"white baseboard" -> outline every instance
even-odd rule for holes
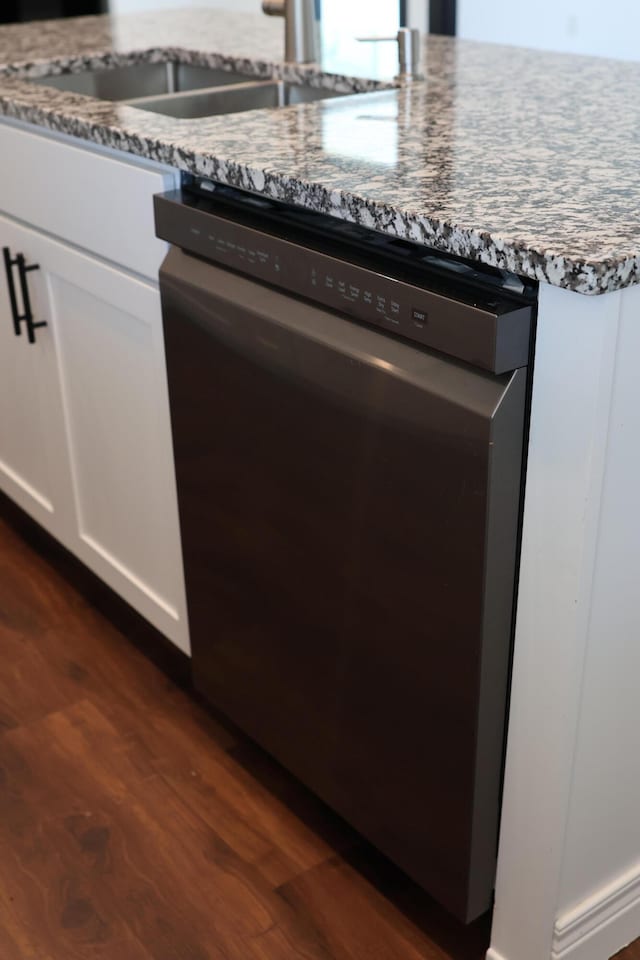
[[[551,960],[606,960],[640,935],[640,862],[570,910],[560,915],[555,922]],[[500,960],[499,956],[491,957],[490,950],[487,956],[488,960]]]

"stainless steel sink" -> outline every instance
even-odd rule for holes
[[[154,97],[202,88],[218,87],[256,79],[251,75],[220,69],[169,62],[159,63],[147,63],[129,66],[107,68],[48,76],[34,79],[34,83],[63,90],[87,95],[100,99],[114,101],[132,100],[142,97]]]
[[[258,80],[255,76],[234,71],[171,62],[148,63],[122,67],[107,67],[74,73],[66,73],[36,78],[30,82],[105,100],[123,103],[148,111],[178,118],[189,119],[248,111],[255,109],[280,107],[345,95],[333,90],[273,80]]]
[[[264,81],[260,82],[242,83],[220,89],[210,89],[126,101],[131,105],[141,109],[182,119],[190,119],[243,112],[256,109],[281,107],[301,103],[336,97],[345,95],[333,90],[289,83],[281,81]]]

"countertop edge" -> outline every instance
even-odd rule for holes
[[[375,199],[375,189],[371,195],[323,183],[322,178],[307,179],[286,171],[286,158],[279,169],[268,163],[263,168],[216,152],[215,140],[201,149],[187,144],[179,127],[169,132],[159,124],[159,134],[153,135],[143,123],[137,129],[134,117],[110,121],[111,104],[94,98],[48,90],[46,100],[34,96],[35,86],[20,82],[60,72],[79,72],[95,65],[125,65],[172,60],[192,64],[241,70],[259,78],[268,76],[332,88],[345,93],[389,89],[394,84],[330,73],[317,64],[286,64],[270,56],[260,57],[188,48],[182,44],[136,44],[121,50],[85,49],[82,53],[24,58],[0,65],[0,116],[173,167],[181,171],[268,196],[482,264],[585,295],[597,295],[620,290],[640,283],[640,254],[631,253],[591,259],[560,252],[528,241],[430,215],[428,211]]]
[[[251,167],[228,158],[188,151],[176,144],[138,134],[128,134],[126,129],[96,123],[62,112],[40,108],[23,107],[0,94],[0,116],[33,126],[171,166],[183,172],[203,177],[352,222],[403,239],[588,296],[613,292],[640,283],[640,256],[631,256],[619,261],[606,262],[579,260],[549,251],[535,249],[520,242],[426,216],[418,212],[397,209],[389,205],[314,182],[306,182],[278,172]]]

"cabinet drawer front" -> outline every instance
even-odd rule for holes
[[[0,186],[0,210],[128,269],[155,280],[167,245],[155,237],[152,194],[173,188],[176,181],[176,171],[156,164],[135,161],[123,154],[113,157],[87,144],[27,130],[2,122],[0,126],[0,154],[3,158],[3,174]]]

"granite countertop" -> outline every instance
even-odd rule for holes
[[[180,120],[27,82],[24,78],[112,63],[173,60],[239,69],[263,77],[278,76],[345,91],[371,90],[382,83],[328,72],[326,65],[303,67],[282,64],[282,21],[254,15],[195,9],[180,12],[80,18],[0,27],[0,114],[173,165],[179,169],[259,192],[584,294],[602,293],[640,282],[640,64],[550,53],[436,37],[425,40],[425,80],[402,89],[387,89],[302,105],[195,120]]]

